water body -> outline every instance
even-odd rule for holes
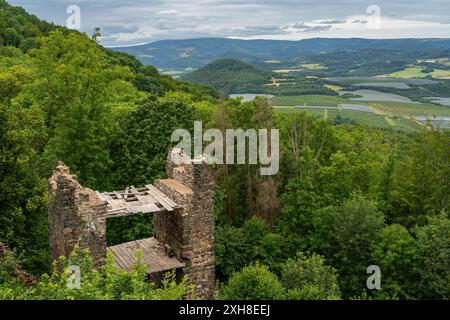
[[[444,106],[450,106],[450,98],[438,97],[428,97],[424,99],[426,99],[430,101],[431,102],[440,104]]]
[[[340,104],[339,107],[321,106],[295,106],[295,108],[304,109],[323,109],[334,110],[332,109],[338,110],[338,109],[342,110],[357,111],[369,113],[374,113],[374,111],[368,107],[364,105],[350,104]]]
[[[419,121],[424,123],[429,122],[434,126],[441,128],[450,129],[450,116],[438,116],[434,117],[430,116],[414,116],[413,118]]]
[[[411,89],[411,88],[407,83],[401,82],[368,82],[364,83],[359,83],[354,85],[356,86],[375,87],[379,87],[394,88],[404,90]]]
[[[354,91],[339,91],[339,95],[349,94],[358,95],[362,97],[356,98],[352,98],[349,100],[358,101],[367,101],[365,102],[374,101],[399,102],[410,103],[417,103],[406,97],[395,94],[382,92],[374,90],[358,90]]]
[[[264,94],[252,94],[249,93],[245,94],[230,94],[229,97],[234,99],[235,98],[241,97],[243,101],[244,102],[251,101],[255,99],[257,97],[265,97],[270,100],[271,99],[275,96],[274,95]]]

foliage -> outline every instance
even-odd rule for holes
[[[124,187],[128,185],[144,185],[158,178],[162,178],[165,174],[165,162],[167,155],[167,151],[171,144],[171,138],[172,132],[176,129],[186,129],[192,133],[194,122],[197,118],[195,107],[188,104],[174,94],[160,99],[150,98],[143,104],[139,106],[136,110],[129,113],[123,120],[120,125],[120,129],[111,147],[113,156],[113,176],[114,186],[119,187]]]
[[[217,277],[222,280],[228,279],[233,274],[252,262],[259,262],[270,267],[271,271],[279,273],[281,269],[281,265],[290,255],[291,247],[287,240],[277,233],[270,232],[268,226],[260,219],[254,218],[247,220],[241,228],[229,226],[219,226],[216,230],[215,240],[216,242],[216,267]]]
[[[450,210],[450,204],[449,197],[450,191],[448,181],[450,175],[449,168],[450,151],[449,147],[450,143],[450,132],[432,128],[428,130],[424,130],[416,137],[414,142],[407,151],[402,160],[395,168],[392,188],[390,192],[390,211],[396,221],[409,225],[416,223],[425,223],[426,216],[435,214],[443,210]]]
[[[287,298],[295,300],[318,300],[337,299],[341,296],[337,280],[337,274],[335,269],[326,265],[323,257],[313,253],[309,258],[299,251],[295,259],[291,259],[287,260],[282,269],[281,278],[282,285],[287,291]]]
[[[376,202],[369,200],[358,194],[354,194],[352,198],[344,202],[336,211],[334,235],[334,241],[335,263],[340,276],[339,285],[345,295],[358,295],[365,289],[366,271],[367,267],[371,264],[371,252],[375,243],[377,234],[384,226],[384,214],[378,210]]]
[[[27,288],[16,281],[0,281],[0,297],[8,300],[21,299],[44,300],[179,300],[187,297],[193,297],[192,288],[186,285],[186,278],[177,284],[174,273],[167,273],[162,281],[162,285],[160,289],[147,280],[147,267],[138,260],[132,271],[128,272],[116,269],[111,252],[108,256],[107,264],[98,270],[94,268],[88,251],[75,249],[68,258],[63,257],[58,261],[54,263],[52,274],[42,276],[36,288]],[[80,271],[79,286],[74,276],[73,267],[77,267]],[[1,266],[11,262],[1,260]]]
[[[377,240],[372,253],[372,259],[374,264],[379,266],[382,273],[382,286],[380,292],[376,292],[377,297],[404,299],[412,298],[416,289],[417,269],[416,263],[418,257],[414,238],[404,226],[398,224],[394,224],[385,227],[378,233]]]
[[[45,144],[46,136],[43,113],[36,105],[29,108],[23,108],[18,106],[10,107],[0,105],[0,240],[16,249],[26,257],[24,263],[31,271],[44,270],[49,259],[46,224],[46,192],[47,188],[45,180],[39,175],[39,153]]]
[[[149,214],[142,214],[125,217],[113,218],[107,219],[106,232],[107,244],[111,246],[141,239],[145,239],[151,237],[153,234],[153,222],[154,224],[153,216]]]
[[[284,291],[280,282],[274,273],[271,273],[267,267],[257,263],[255,264],[244,268],[239,272],[234,274],[230,279],[222,291],[222,296],[224,299],[237,300],[275,300],[280,299],[284,296]]]
[[[423,299],[450,299],[450,218],[447,212],[442,212],[434,216],[429,218],[427,225],[421,227],[417,227],[414,231],[417,241],[417,258],[415,270],[420,274],[420,279],[418,287],[417,296]]]
[[[222,59],[211,63],[185,76],[183,78],[194,82],[211,86],[215,89],[223,92],[227,94],[233,93],[237,90],[241,92],[247,92],[252,87],[264,84],[269,82],[271,73],[259,70],[251,65],[245,63],[238,60],[228,59]]]

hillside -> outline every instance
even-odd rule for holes
[[[47,33],[58,28],[56,25],[40,20],[35,16],[28,13],[22,8],[9,5],[6,1],[0,0],[0,45],[19,47],[26,51],[36,46],[37,44],[37,37],[49,34]],[[60,29],[64,29],[61,26]]]
[[[270,80],[271,73],[259,70],[251,65],[238,60],[230,59],[221,59],[207,65],[199,69],[184,76],[183,79],[191,81],[199,84],[208,85],[219,91],[222,91],[228,93],[239,91],[246,92],[250,92],[254,89]]]
[[[150,64],[164,70],[183,70],[189,68],[199,68],[218,59],[230,58],[240,60],[249,63],[261,63],[265,61],[274,61],[278,60],[282,62],[297,60],[301,56],[310,54],[314,55],[335,52],[346,52],[350,53],[365,50],[383,49],[391,52],[391,56],[396,55],[406,56],[413,52],[422,54],[426,57],[428,52],[450,51],[450,39],[405,39],[377,40],[353,38],[349,39],[331,39],[319,38],[296,41],[264,40],[247,40],[212,38],[201,38],[199,39],[175,40],[167,40],[136,46],[114,48],[114,50],[128,53],[135,56],[145,64]]]

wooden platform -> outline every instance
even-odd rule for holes
[[[131,271],[133,264],[137,263],[136,255],[135,255],[138,250],[142,253],[142,262],[148,266],[148,274],[159,272],[162,272],[185,267],[185,263],[181,262],[175,258],[169,258],[165,251],[165,247],[160,244],[154,237],[146,239],[130,242],[114,246],[108,247],[108,251],[112,252],[115,260],[116,266],[117,267],[126,271]]]
[[[117,191],[101,193],[97,192],[97,195],[108,204],[107,211],[107,218],[111,218],[131,215],[141,213],[151,213],[165,211],[171,212],[180,207],[160,191],[154,186],[150,184],[142,188],[129,187],[121,191]]]

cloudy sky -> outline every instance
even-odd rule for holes
[[[225,37],[247,39],[273,39],[296,40],[317,37],[332,37],[347,38],[351,37],[382,38],[426,37],[443,38],[450,38],[450,0],[280,0],[95,0],[9,0],[10,4],[22,6],[39,17],[65,26],[69,17],[67,10],[71,5],[77,5],[81,12],[81,30],[91,34],[96,26],[101,27],[103,44],[110,46],[128,45],[151,42],[164,39],[179,39],[205,37]]]

